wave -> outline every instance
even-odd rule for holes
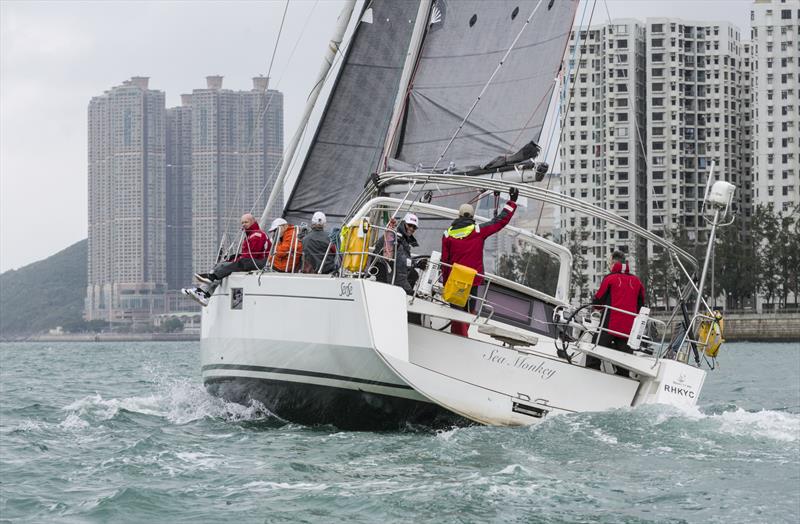
[[[67,418],[61,423],[62,427],[70,429],[79,429],[92,422],[100,422],[114,419],[122,411],[163,418],[176,425],[182,425],[208,418],[222,419],[229,422],[257,421],[275,417],[260,402],[252,401],[248,406],[226,401],[209,394],[202,385],[186,379],[166,379],[157,384],[156,391],[149,395],[106,399],[98,393],[81,398],[63,407],[62,410],[68,412]]]

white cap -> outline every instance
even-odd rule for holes
[[[275,219],[274,219],[268,231],[270,232],[274,231],[280,227],[280,226],[288,224],[288,223],[285,219],[281,218],[277,218]]]
[[[471,204],[467,203],[463,203],[459,208],[459,216],[466,216],[470,217],[474,216],[474,208]]]
[[[319,211],[318,211],[313,214],[313,215],[311,219],[311,224],[314,225],[322,225],[326,224],[326,218],[325,214]]]
[[[412,225],[418,228],[419,226],[419,222],[418,218],[415,214],[409,213],[408,213],[404,216],[403,221],[407,224]]]

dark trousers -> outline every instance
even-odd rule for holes
[[[218,278],[212,284],[203,284],[199,287],[208,294],[211,295],[221,282],[225,278],[234,272],[243,272],[263,269],[266,263],[266,259],[255,259],[247,257],[231,262],[222,262],[217,264],[211,273]]]
[[[597,340],[598,345],[626,353],[632,354],[633,350],[627,345],[627,339],[614,336],[606,332],[601,332]],[[585,367],[600,370],[601,368],[601,360],[591,355],[586,355]],[[615,366],[615,374],[622,376],[629,376],[628,370]]]

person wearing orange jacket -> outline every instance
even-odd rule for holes
[[[274,253],[270,256],[269,261],[270,266],[276,271],[292,273],[293,272],[300,272],[303,268],[301,263],[303,248],[302,241],[299,239],[298,228],[289,224],[284,218],[276,218],[270,226],[269,233],[275,237],[275,248]]]
[[[517,188],[512,187],[509,191],[509,199],[504,206],[502,211],[492,220],[483,224],[476,224],[474,217],[474,207],[469,204],[463,204],[459,209],[459,217],[453,221],[450,228],[445,231],[442,241],[442,262],[451,265],[455,263],[474,269],[478,272],[473,282],[471,296],[476,296],[477,288],[482,284],[484,271],[483,258],[484,243],[488,237],[498,232],[508,224],[513,216],[517,206],[516,202],[519,192]],[[452,321],[451,326],[451,333],[466,337],[468,332],[468,325],[462,322]],[[442,266],[443,281],[446,282],[450,272],[450,266]],[[469,312],[474,304],[471,298],[464,309]]]

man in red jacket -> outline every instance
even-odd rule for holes
[[[239,254],[231,261],[218,263],[210,273],[196,273],[195,278],[203,284],[193,289],[186,288],[181,291],[205,307],[208,303],[208,299],[222,280],[234,272],[261,270],[265,265],[266,257],[271,248],[271,243],[267,236],[259,226],[252,214],[248,213],[241,217],[242,230],[245,234]]]
[[[483,258],[483,251],[485,240],[505,227],[512,218],[517,206],[516,201],[519,194],[518,189],[512,187],[509,191],[510,199],[504,206],[502,211],[492,220],[480,225],[474,221],[474,208],[469,204],[463,204],[459,209],[459,217],[452,222],[451,226],[444,234],[442,242],[442,262],[449,264],[457,263],[475,269],[478,273],[473,282],[471,296],[476,296],[477,288],[483,281],[482,275],[484,271]],[[467,337],[468,324],[452,321],[451,326],[451,333]],[[450,271],[450,267],[442,265],[443,281],[447,281]],[[471,298],[464,310],[471,311],[474,302]]]
[[[645,289],[639,278],[630,273],[630,269],[624,253],[620,251],[614,251],[611,258],[610,267],[611,272],[605,276],[598,290],[593,299],[593,304],[606,305],[632,313],[632,315],[612,310],[607,310],[603,327],[613,332],[602,331],[597,341],[599,345],[632,354],[632,349],[627,346],[627,339],[634,321],[634,316],[644,304],[645,294]],[[600,370],[601,361],[595,357],[587,355],[586,360],[586,367]],[[628,376],[628,371],[622,368],[617,367],[615,371],[617,375]]]

